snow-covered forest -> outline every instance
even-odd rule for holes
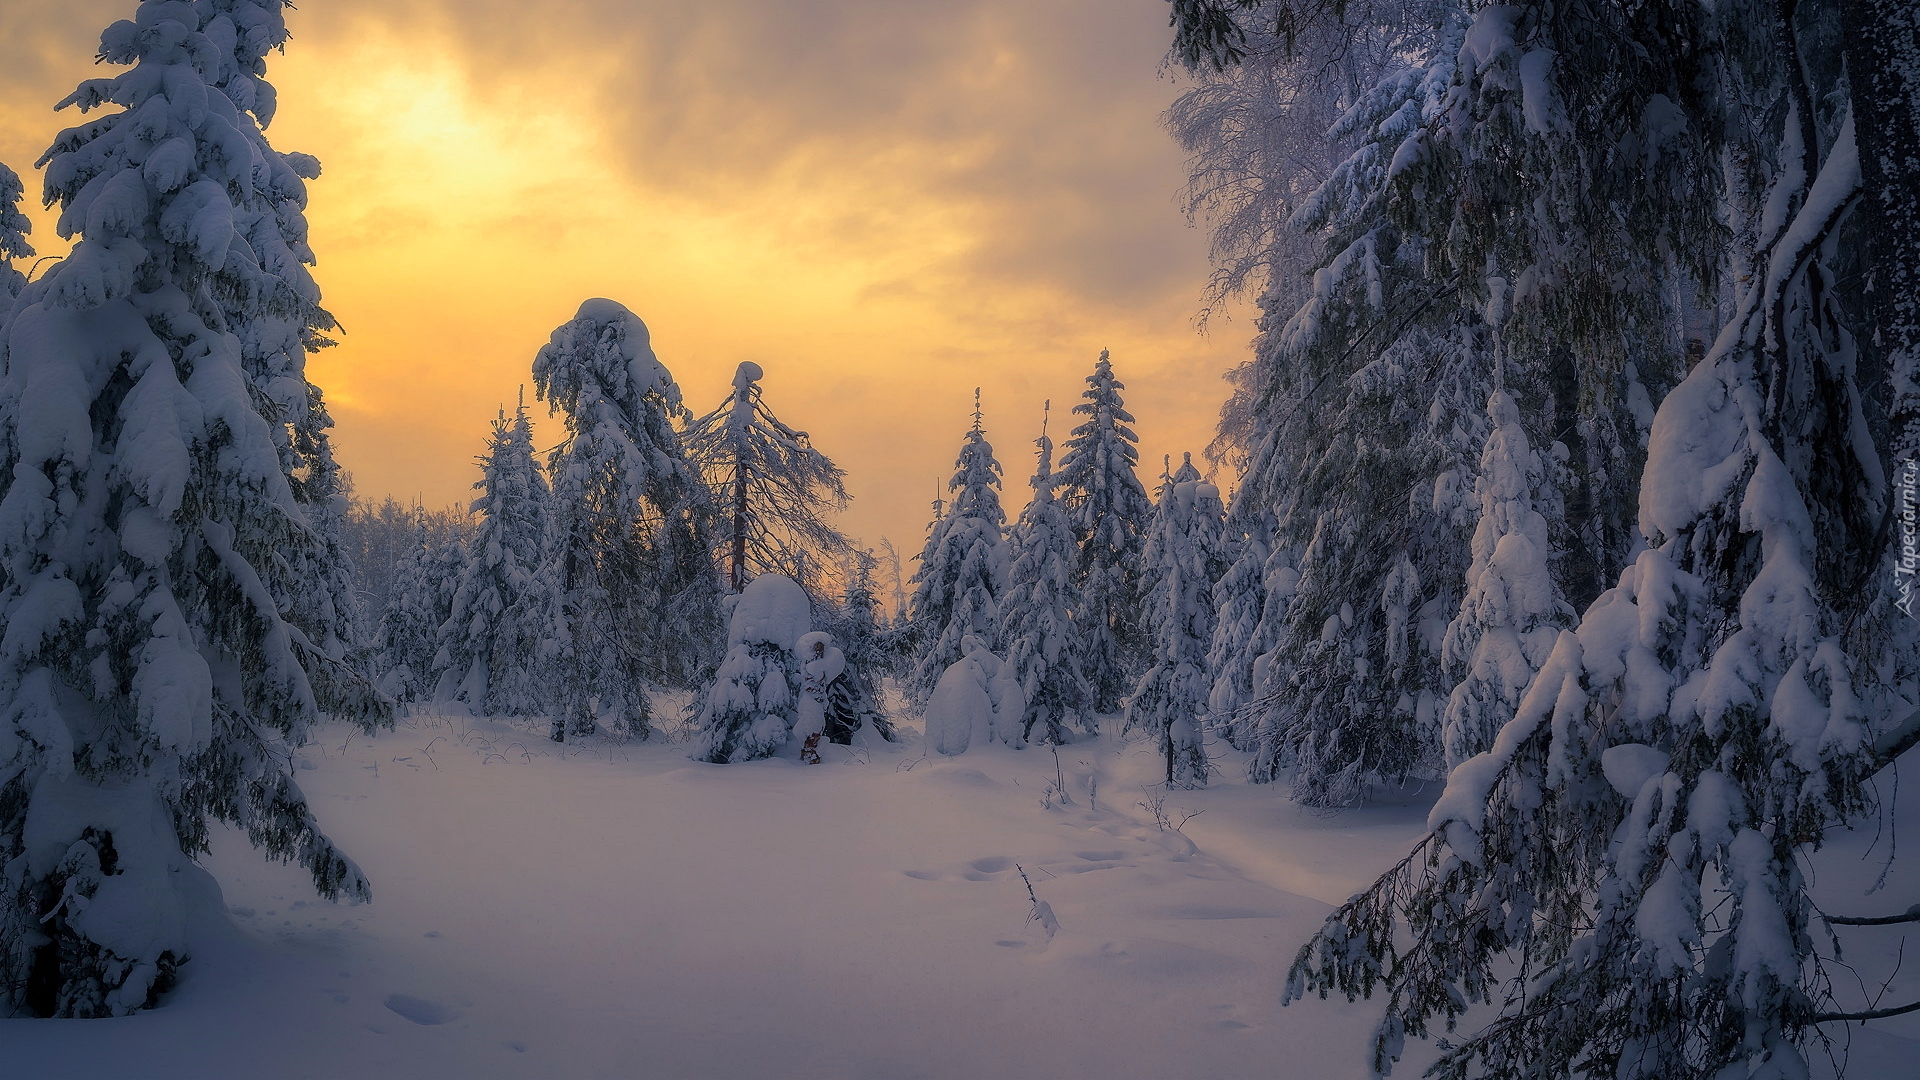
[[[1920,13],[1906,0],[1517,0],[1169,0],[1164,128],[1187,162],[1181,205],[1212,246],[1199,320],[1251,303],[1258,333],[1219,389],[1212,443],[1143,462],[1125,352],[1085,348],[1078,399],[1023,401],[971,384],[971,415],[923,415],[955,454],[916,556],[842,524],[863,472],[784,391],[780,358],[738,359],[730,384],[683,383],[635,303],[587,295],[524,353],[524,389],[487,418],[470,503],[439,508],[353,488],[311,359],[345,333],[324,302],[307,202],[326,190],[319,160],[274,144],[274,67],[302,17],[284,0],[144,0],[99,34],[98,72],[67,96],[39,160],[0,165],[0,972],[8,1013],[0,1075],[1099,1076],[1779,1077],[1899,1075],[1920,1054],[1920,979],[1900,964],[1920,903],[1898,782],[1920,732]],[[24,207],[35,173],[66,254],[43,258]]]

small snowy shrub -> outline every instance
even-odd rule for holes
[[[729,624],[729,646],[697,722],[699,732],[692,758],[713,763],[741,762],[771,756],[786,746],[801,715],[803,676],[795,645],[810,634],[811,608],[805,593],[791,578],[771,573],[754,579],[738,597]]]
[[[1023,719],[1026,709],[1024,694],[1009,668],[976,637],[969,635],[964,640],[965,655],[944,671],[925,709],[925,736],[928,750],[954,756],[997,740],[1015,747],[1024,746]]]

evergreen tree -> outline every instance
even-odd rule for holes
[[[528,662],[539,640],[541,624],[532,578],[544,550],[549,491],[535,459],[530,425],[522,402],[510,422],[500,410],[486,454],[480,460],[483,476],[474,486],[484,494],[471,508],[481,518],[450,602],[448,617],[439,628],[435,672],[435,701],[460,701],[484,714],[530,712],[540,708],[539,695],[531,692],[536,669]]]
[[[436,543],[423,514],[416,520],[416,544],[398,571],[374,641],[374,667],[380,677],[380,690],[403,704],[427,703],[433,699],[433,674],[438,653],[440,633],[452,614],[454,594],[467,561],[466,546],[459,533],[445,533]]]
[[[1165,478],[1145,549],[1146,612],[1152,623],[1155,662],[1141,680],[1126,709],[1123,731],[1152,730],[1166,760],[1166,783],[1188,788],[1205,787],[1208,775],[1203,732],[1212,687],[1207,655],[1216,627],[1214,588],[1233,563],[1225,529],[1226,512],[1215,486],[1205,482],[1187,455],[1180,470]]]
[[[1251,749],[1257,725],[1249,722],[1252,705],[1264,695],[1287,603],[1299,578],[1283,549],[1272,548],[1273,528],[1270,516],[1263,511],[1247,512],[1238,498],[1228,516],[1229,541],[1239,554],[1214,588],[1215,630],[1208,654],[1208,669],[1213,679],[1206,710],[1214,731],[1236,748]]]
[[[1086,419],[1072,432],[1065,446],[1056,490],[1072,521],[1079,547],[1073,588],[1079,597],[1080,627],[1086,646],[1082,667],[1093,693],[1093,713],[1115,712],[1145,666],[1146,636],[1138,615],[1139,592],[1138,567],[1152,505],[1136,474],[1138,440],[1120,394],[1125,385],[1114,376],[1108,351],[1103,350],[1086,382],[1089,386],[1073,413]]]
[[[1058,481],[1052,471],[1052,444],[1043,427],[1038,446],[1038,469],[1030,482],[1034,495],[1011,532],[1010,590],[1004,607],[1007,665],[1023,690],[1026,706],[1021,732],[1026,741],[1060,745],[1069,741],[1074,728],[1091,728],[1092,693],[1079,664],[1083,645],[1073,611],[1072,578],[1076,564],[1077,548],[1071,522],[1053,492]]]
[[[330,656],[340,659],[363,653],[353,566],[344,535],[344,522],[349,503],[343,472],[334,457],[328,430],[334,425],[319,388],[311,385],[300,422],[293,426],[291,444],[296,465],[289,484],[305,515],[309,535],[287,555],[299,585],[290,602],[295,617]]]
[[[1302,575],[1255,719],[1256,778],[1294,768],[1296,791],[1314,803],[1360,798],[1368,785],[1438,763],[1436,710],[1450,688],[1428,634],[1387,635],[1448,619],[1458,610],[1470,544],[1472,474],[1496,352],[1504,358],[1507,389],[1524,401],[1534,445],[1565,441],[1570,463],[1566,519],[1549,523],[1553,573],[1575,606],[1587,604],[1632,555],[1640,457],[1653,404],[1701,323],[1692,295],[1720,240],[1702,221],[1668,213],[1706,190],[1682,165],[1697,156],[1697,131],[1663,124],[1677,114],[1636,112],[1642,171],[1617,158],[1594,170],[1590,147],[1617,143],[1624,113],[1573,109],[1541,67],[1577,68],[1579,82],[1613,83],[1622,69],[1666,86],[1663,102],[1690,109],[1702,92],[1676,51],[1597,48],[1521,49],[1453,2],[1368,4],[1350,20],[1295,17],[1263,2],[1233,7],[1195,0],[1178,20],[1190,29],[1209,19],[1253,64],[1209,81],[1201,106],[1169,115],[1195,155],[1194,191],[1214,190],[1226,239],[1267,236],[1271,242],[1227,245],[1237,267],[1275,267],[1260,299],[1264,321],[1254,360],[1237,374],[1216,450],[1245,467],[1238,503],[1275,513],[1275,543]],[[1440,354],[1398,385],[1363,390],[1375,403],[1343,402],[1393,352]],[[1409,501],[1395,507],[1365,457],[1399,458],[1385,473]],[[1314,125],[1329,133],[1320,153],[1292,154],[1288,147]],[[1362,602],[1385,579],[1402,595]],[[1383,404],[1400,413],[1390,429],[1375,428]],[[1524,203],[1506,197],[1524,175],[1532,192]],[[1185,37],[1202,54],[1226,39]],[[1323,63],[1335,78],[1304,78]]]
[[[305,181],[319,178],[321,164],[309,155],[264,149],[265,182],[259,187],[265,204],[235,219],[236,228],[253,257],[275,282],[272,293],[262,298],[218,294],[228,329],[238,340],[256,409],[270,421],[280,461],[305,526],[281,552],[291,569],[277,598],[290,618],[333,658],[343,658],[358,645],[352,566],[341,535],[347,497],[328,433],[333,425],[321,389],[306,378],[306,356],[335,344],[326,334],[338,327],[332,315],[320,306],[321,293],[308,268],[316,261],[308,242]]]
[[[1920,739],[1910,692],[1916,636],[1885,575],[1886,463],[1911,446],[1914,316],[1860,296],[1861,206],[1914,207],[1911,169],[1856,142],[1855,112],[1884,121],[1868,137],[1907,148],[1920,128],[1920,68],[1889,58],[1920,55],[1920,24],[1876,3],[1501,5],[1460,12],[1458,46],[1420,59],[1413,77],[1437,88],[1436,107],[1401,129],[1383,182],[1402,229],[1431,239],[1423,266],[1477,276],[1493,265],[1520,268],[1501,331],[1505,343],[1569,341],[1586,402],[1610,366],[1630,388],[1634,373],[1618,357],[1689,314],[1661,288],[1676,279],[1728,298],[1724,328],[1653,418],[1637,502],[1647,548],[1630,556],[1612,543],[1589,548],[1626,565],[1552,650],[1490,748],[1456,766],[1416,851],[1337,912],[1295,961],[1287,995],[1384,992],[1388,1011],[1374,1038],[1372,1068],[1388,1070],[1405,1042],[1482,1005],[1496,1011],[1484,1028],[1449,1042],[1432,1072],[1443,1077],[1593,1074],[1623,1077],[1804,1076],[1817,1025],[1905,1011],[1841,1009],[1802,867],[1808,849],[1866,805],[1865,781]],[[1567,494],[1576,524],[1611,526],[1618,474]],[[1912,245],[1879,249],[1881,281],[1915,281],[1920,258]],[[1588,435],[1632,428],[1589,412]],[[1601,145],[1633,145],[1628,157],[1591,154]],[[1593,456],[1570,446],[1577,475]]]
[[[734,391],[726,403],[690,424],[685,437],[688,455],[700,468],[724,523],[725,560],[731,590],[737,593],[758,573],[779,573],[793,578],[813,595],[821,594],[820,570],[839,564],[854,553],[852,543],[829,522],[826,514],[844,509],[850,497],[844,486],[844,471],[811,445],[808,433],[786,426],[765,406],[759,381],[765,373],[758,363],[741,362],[734,378]]]
[[[708,648],[707,622],[718,620],[717,585],[704,561],[689,562],[688,553],[704,551],[708,536],[706,495],[671,423],[682,411],[680,392],[667,368],[656,359],[645,323],[616,301],[592,299],[583,302],[574,319],[556,329],[533,363],[536,388],[554,412],[564,413],[566,437],[552,452],[548,472],[553,494],[547,550],[535,585],[546,607],[538,653],[549,674],[553,740],[593,732],[597,722],[642,740],[651,734],[648,681],[699,668],[693,657]],[[689,658],[674,666],[662,659],[677,655]]]
[[[860,727],[869,726],[886,741],[897,741],[897,731],[883,709],[879,677],[889,664],[888,644],[878,615],[880,604],[874,593],[872,571],[877,561],[869,551],[856,552],[846,576],[847,583],[841,603],[825,621],[832,638],[840,644],[845,670],[829,684],[827,735],[832,742],[846,743]]]
[[[1543,462],[1529,445],[1512,396],[1497,390],[1488,401],[1490,428],[1475,485],[1479,508],[1464,599],[1442,642],[1442,660],[1459,680],[1450,693],[1442,724],[1442,745],[1447,769],[1491,747],[1499,731],[1513,715],[1520,697],[1550,653],[1561,629],[1572,622],[1575,614],[1560,594],[1548,568],[1548,520],[1535,506],[1544,506],[1557,517],[1556,492]]]
[[[384,618],[395,583],[404,566],[422,544],[421,529],[425,530],[427,544],[437,549],[440,541],[450,536],[466,536],[472,528],[464,509],[451,507],[433,512],[418,504],[407,507],[388,494],[379,504],[349,496],[347,510],[341,521],[341,536],[353,574],[356,621],[363,628],[358,637],[372,646],[376,664],[379,653],[379,625]]]
[[[924,707],[946,669],[963,658],[963,639],[974,635],[991,651],[999,633],[1001,602],[1007,591],[1007,553],[1003,535],[1004,513],[998,500],[1002,469],[985,437],[977,390],[974,417],[947,488],[954,496],[932,526],[913,581],[916,587],[910,602],[910,617],[916,625],[917,651],[907,690],[914,705]]]
[[[13,264],[15,260],[32,257],[35,253],[25,236],[31,231],[31,222],[17,209],[24,190],[18,175],[0,162],[0,334],[4,334],[6,322],[14,300],[25,285],[25,276]]]
[[[1286,368],[1300,396],[1279,413],[1243,484],[1239,498],[1273,506],[1276,518],[1273,572],[1290,581],[1268,591],[1284,613],[1264,666],[1263,694],[1246,711],[1254,781],[1274,781],[1291,769],[1295,797],[1312,806],[1339,806],[1358,802],[1375,786],[1439,766],[1437,715],[1449,687],[1441,668],[1436,630],[1458,609],[1472,519],[1460,498],[1461,477],[1481,437],[1479,424],[1490,363],[1484,327],[1464,320],[1432,331],[1410,331],[1375,360],[1333,386],[1320,385],[1320,375]],[[1286,567],[1283,552],[1299,550],[1298,562]],[[1268,335],[1256,347],[1278,347]]]
[[[789,746],[798,715],[803,673],[795,648],[811,630],[811,606],[804,591],[791,579],[779,574],[763,574],[751,580],[735,602],[728,628],[729,648],[705,697],[697,722],[699,733],[691,756],[696,760],[714,763],[740,762],[767,757]]]
[[[273,103],[264,58],[287,39],[280,0],[230,0],[217,4],[148,4],[102,33],[100,59],[129,70],[84,83],[60,105],[117,109],[63,132],[41,160],[62,236],[80,236],[70,255],[20,292],[0,340],[0,619],[7,629],[0,679],[0,981],[10,1005],[44,1015],[107,1016],[154,1004],[186,956],[188,857],[206,851],[212,819],[235,824],[272,857],[301,863],[323,896],[368,896],[366,878],[319,830],[292,775],[288,748],[301,744],[324,709],[372,727],[388,719],[378,703],[281,604],[296,593],[285,554],[312,542],[230,322],[267,316],[290,287],[285,266],[263,259],[252,224],[275,211],[286,164],[264,141]]]

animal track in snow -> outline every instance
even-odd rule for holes
[[[441,1003],[405,994],[394,993],[387,996],[384,1001],[385,1007],[396,1014],[417,1024],[430,1026],[448,1023],[458,1017],[458,1011]]]

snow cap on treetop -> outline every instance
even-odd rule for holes
[[[758,381],[764,377],[764,372],[761,366],[751,361],[742,361],[737,368],[733,383],[736,388],[745,386]]]
[[[619,302],[603,298],[589,298],[581,304],[573,321],[620,328],[621,354],[629,363],[629,375],[635,387],[643,391],[651,389],[667,393],[672,385],[672,378],[666,367],[658,360],[650,344],[650,333],[644,321]]]
[[[811,630],[811,608],[806,594],[793,579],[780,574],[764,574],[749,582],[739,597],[729,624],[729,645],[767,643],[791,650],[796,648],[799,640]]]
[[[1519,423],[1520,419],[1518,408],[1513,398],[1503,390],[1495,390],[1490,395],[1488,405],[1488,413],[1493,426],[1498,427]]]

